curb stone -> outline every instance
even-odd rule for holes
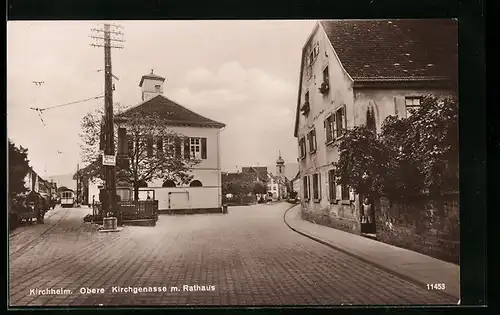
[[[403,279],[419,286],[425,287],[428,284],[417,280],[383,265],[372,261],[368,259],[359,256],[349,251],[342,248],[336,246],[330,243],[312,235],[306,232],[304,232],[291,226],[286,220],[286,214],[297,205],[295,205],[285,210],[283,217],[284,223],[293,231],[308,238],[317,242],[355,258],[395,276]],[[446,297],[450,297],[460,299],[460,297],[452,294],[440,291],[435,291],[436,294],[441,295]]]

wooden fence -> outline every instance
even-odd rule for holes
[[[158,219],[158,200],[140,200],[138,201],[121,201],[117,203],[119,208],[119,219],[124,223],[142,222],[147,223],[151,225],[155,225]],[[103,218],[106,216],[103,212],[101,208],[101,204],[95,204],[93,208],[93,221],[97,223],[102,222]]]

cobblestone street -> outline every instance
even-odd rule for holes
[[[355,258],[295,233],[284,224],[283,215],[290,204],[281,203],[272,205],[261,205],[229,208],[229,214],[209,214],[172,216],[161,215],[155,227],[126,226],[120,233],[100,233],[89,223],[84,223],[82,217],[92,211],[88,208],[55,209],[48,212],[45,224],[22,227],[12,232],[10,238],[10,306],[42,305],[49,306],[90,305],[261,305],[416,304],[456,303],[454,299],[406,281]],[[129,286],[133,288],[154,287],[158,292],[112,292]],[[35,289],[69,290],[60,294],[38,295]],[[105,293],[81,293],[87,289],[102,289]],[[201,286],[215,286],[214,291],[200,291]],[[198,291],[190,291],[185,286],[200,286]]]

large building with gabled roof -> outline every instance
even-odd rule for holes
[[[182,143],[172,144],[172,150],[186,159],[195,159],[201,161],[191,168],[192,181],[187,184],[182,184],[166,178],[141,183],[139,199],[146,199],[148,195],[158,201],[159,210],[175,210],[204,211],[208,209],[216,210],[222,208],[221,175],[220,132],[226,126],[224,124],[200,115],[168,98],[163,95],[163,85],[166,79],[152,72],[141,77],[140,84],[142,95],[142,102],[115,116],[115,122],[119,130],[119,150],[125,150],[125,152],[133,147],[133,141],[124,144],[124,140],[120,138],[120,129],[124,131],[124,139],[127,139],[126,130],[128,117],[139,114],[154,114],[161,119],[168,129],[182,136]],[[150,148],[153,154],[170,150],[167,144],[163,145],[163,139],[151,139]],[[126,189],[120,191],[126,195],[120,195],[121,200],[131,198]]]
[[[320,212],[327,210],[331,215],[332,225],[344,230],[361,233],[359,196],[350,188],[336,184],[335,166],[339,158],[339,144],[346,130],[364,124],[375,132],[379,132],[386,117],[390,115],[404,117],[411,115],[411,109],[419,108],[421,99],[424,95],[445,96],[457,95],[458,45],[458,20],[343,20],[319,21],[305,42],[302,53],[294,132],[298,144],[300,189],[303,209]]]

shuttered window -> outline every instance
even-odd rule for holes
[[[302,137],[299,141],[300,157],[303,158],[306,156],[306,142],[304,137]]]
[[[342,200],[349,200],[350,198],[349,191],[349,187],[346,185],[342,185],[341,188],[341,194]]]
[[[320,174],[313,174],[313,197],[314,201],[318,201],[321,199],[320,186]]]
[[[316,150],[316,134],[315,129],[312,129],[308,134],[308,138],[310,154],[314,153]]]
[[[158,138],[157,141],[156,148],[157,146],[156,150],[157,148],[157,154],[160,155],[164,153],[163,143],[163,139],[162,138]]]
[[[336,115],[332,114],[328,116],[324,122],[325,134],[326,138],[326,142],[327,144],[333,142],[331,141],[335,140],[335,135],[334,131],[336,130],[335,125],[335,116]]]
[[[346,106],[344,105],[338,109],[337,110],[335,114],[336,115],[335,119],[336,131],[336,137],[341,137],[345,132],[347,127],[346,110]]]
[[[182,140],[184,140],[184,157],[185,159],[189,159],[190,157],[190,138],[188,137],[186,137]]]
[[[337,198],[336,193],[336,187],[335,172],[333,169],[328,171],[328,175],[329,191],[329,195],[330,203],[335,203]]]
[[[198,160],[201,159],[201,138],[198,138],[193,137],[189,138],[190,147],[189,148],[190,154],[190,158]]]
[[[176,158],[181,158],[182,156],[182,147],[181,138],[175,138],[174,150]]]
[[[153,139],[152,137],[148,137],[147,140],[147,156],[149,157],[153,156]]]
[[[128,137],[127,135],[127,149],[129,157],[134,155],[134,143],[133,138],[130,134]]]
[[[303,195],[304,200],[309,200],[309,185],[308,178],[309,177],[305,176],[303,178],[303,191],[304,197]]]

